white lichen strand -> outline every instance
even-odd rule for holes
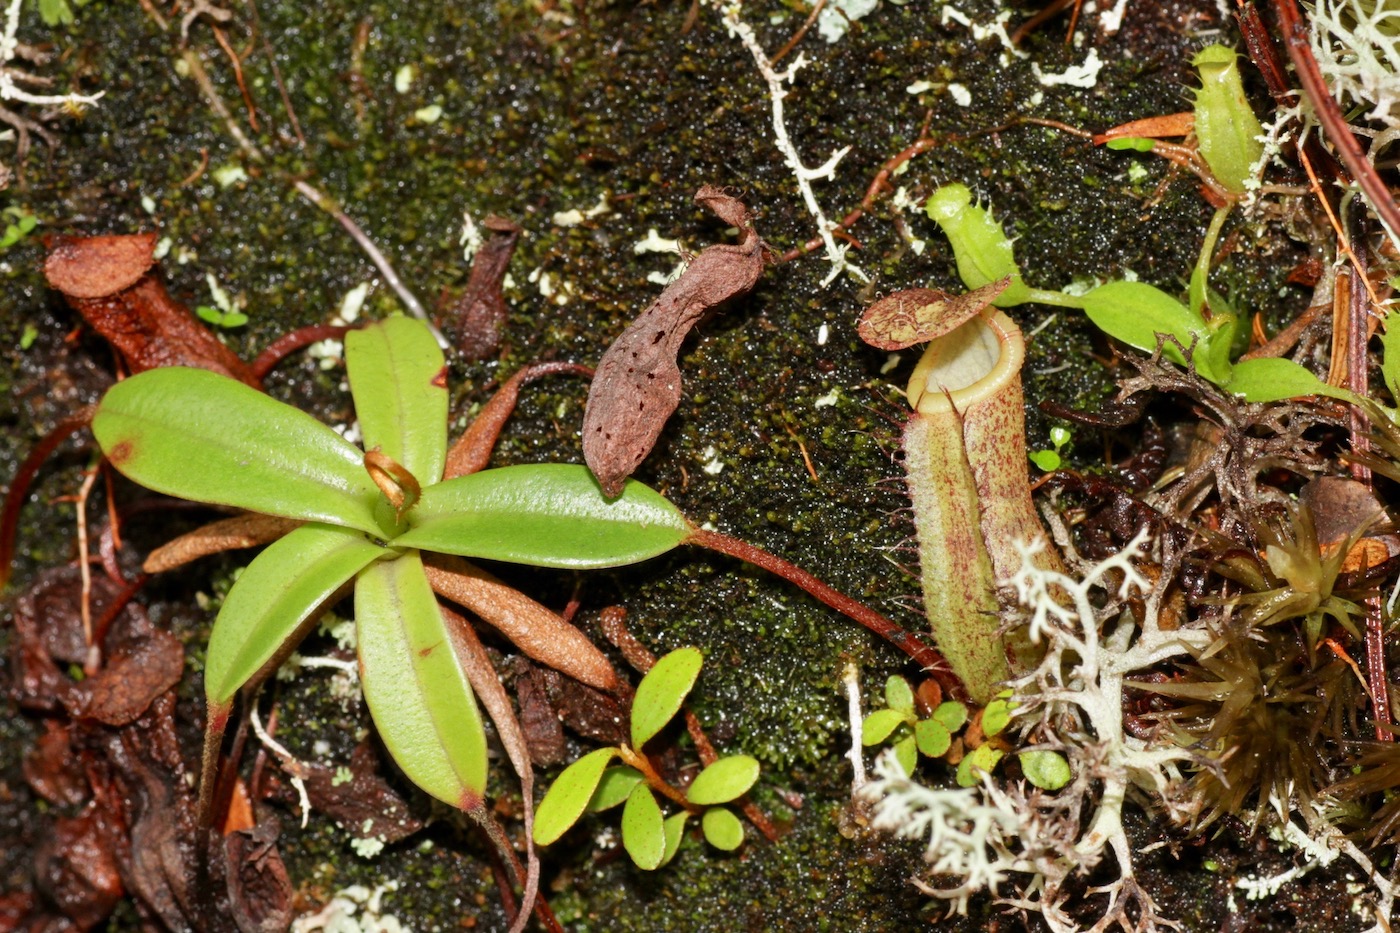
[[[1014,808],[988,781],[980,788],[933,789],[911,781],[890,750],[877,757],[873,770],[875,778],[861,787],[858,797],[872,804],[872,827],[905,838],[926,840],[925,856],[931,874],[961,877],[961,884],[951,888],[935,888],[921,882],[920,889],[949,903],[951,913],[965,913],[969,896],[984,889],[996,892],[1016,863],[1008,847],[1024,830]]]
[[[1372,157],[1400,136],[1400,31],[1400,9],[1389,4],[1351,0],[1319,0],[1311,14],[1309,36],[1313,54],[1335,98],[1344,111],[1357,107],[1367,108],[1363,118],[1378,123],[1381,129],[1372,142]]]
[[[297,791],[301,810],[301,828],[305,829],[308,823],[311,806],[308,793],[303,776],[305,767],[291,752],[273,738],[264,728],[255,704],[250,704],[249,721],[255,736],[263,746],[277,757],[290,777],[290,781]]]
[[[23,0],[11,0],[6,12],[3,35],[0,35],[0,99],[13,100],[36,105],[59,106],[88,106],[94,104],[105,92],[89,95],[72,93],[58,95],[33,93],[19,86],[18,82],[36,84],[42,81],[24,69],[10,66],[20,50],[20,44],[17,38],[18,29]]]
[[[855,662],[847,660],[843,668],[843,683],[847,690],[848,708],[848,718],[852,744],[847,756],[852,765],[852,796],[855,797],[868,780],[863,754],[863,718],[859,679],[859,667]]]
[[[777,71],[760,44],[752,27],[741,18],[742,0],[716,4],[728,33],[742,43],[751,55],[768,88],[775,145],[794,177],[808,212],[814,220],[831,268],[822,283],[824,288],[844,271],[862,283],[870,280],[863,270],[846,260],[847,246],[836,242],[832,232],[839,226],[826,216],[812,187],[812,181],[832,178],[838,163],[851,150],[849,146],[838,149],[820,166],[808,169],[788,135],[785,122],[784,101],[788,93],[786,85],[793,83],[800,68],[807,62],[800,52],[786,69]]]

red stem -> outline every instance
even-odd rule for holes
[[[269,372],[289,354],[317,342],[328,339],[342,339],[347,332],[354,328],[338,325],[311,325],[288,333],[279,338],[263,350],[249,367],[256,378],[261,381]]]
[[[697,529],[686,542],[737,558],[775,574],[796,585],[818,600],[861,624],[897,647],[936,678],[948,695],[967,696],[966,688],[951,670],[941,654],[887,618],[854,599],[836,590],[801,568],[757,547],[737,539],[712,531]]]

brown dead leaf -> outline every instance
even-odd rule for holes
[[[502,284],[522,228],[507,219],[489,214],[482,223],[489,235],[474,256],[466,289],[445,313],[439,323],[445,335],[466,361],[480,361],[494,356],[498,349],[508,310],[502,292]]]
[[[580,631],[552,611],[476,565],[456,556],[435,554],[426,559],[424,568],[430,583],[437,593],[468,609],[498,630],[530,657],[556,668],[585,683],[604,690],[614,689],[618,681],[610,662]]]
[[[46,242],[51,251],[45,263],[45,275],[51,285],[72,298],[100,298],[115,294],[133,286],[155,263],[154,252],[158,237],[154,232],[127,236],[55,237]]]
[[[523,657],[516,657],[513,661],[516,694],[519,706],[519,721],[532,763],[537,767],[548,767],[560,764],[567,759],[567,746],[560,719],[548,696],[542,677],[531,663]]]
[[[565,676],[550,668],[541,667],[536,670],[541,676],[550,700],[564,724],[579,735],[606,744],[617,745],[629,742],[628,726],[630,700],[625,704],[612,695],[600,691]]]
[[[745,205],[714,187],[706,186],[697,191],[696,202],[708,208],[722,220],[740,229],[740,242],[735,245],[714,245],[702,251],[652,305],[643,311],[603,355],[590,389],[583,429],[584,458],[607,496],[618,496],[626,479],[649,453],[680,399],[682,379],[676,358],[688,333],[707,311],[754,288],[764,266],[762,243]]]
[[[302,521],[250,512],[209,523],[172,540],[150,552],[142,565],[143,572],[154,574],[173,569],[198,558],[227,551],[272,543],[301,525]]]
[[[89,930],[106,920],[124,893],[120,870],[114,851],[113,837],[118,831],[111,813],[94,804],[89,806],[78,816],[56,820],[50,833],[40,844],[34,855],[35,885],[42,895],[80,930]]]
[[[1098,146],[1113,140],[1123,138],[1141,138],[1156,139],[1185,136],[1192,132],[1194,125],[1194,112],[1189,111],[1173,114],[1150,117],[1117,125],[1091,137],[1093,145]]]
[[[868,307],[857,326],[859,337],[868,345],[887,351],[901,350],[913,345],[931,341],[952,331],[991,304],[1010,285],[1010,277],[1005,277],[969,292],[956,295],[932,289],[907,289],[890,294]]]
[[[159,629],[121,645],[97,674],[79,684],[70,707],[70,714],[76,718],[91,718],[110,726],[126,726],[143,714],[155,699],[177,685],[183,675],[185,658],[182,643],[174,636]]]
[[[1374,492],[1365,485],[1349,477],[1316,477],[1308,482],[1299,493],[1299,501],[1311,510],[1318,542],[1323,547],[1334,546],[1363,533],[1374,531],[1388,516]]]
[[[33,790],[51,803],[62,806],[77,806],[88,798],[88,787],[80,762],[75,754],[68,726],[47,718],[44,722],[45,730],[35,745],[24,758],[22,769],[26,781]]]
[[[233,832],[224,837],[226,865],[226,887],[233,919],[240,933],[277,933],[288,929],[291,923],[293,889],[286,869],[276,845],[279,830],[276,821],[265,817],[251,830]]]
[[[328,815],[360,836],[381,838],[387,843],[393,843],[410,835],[423,827],[423,822],[412,814],[405,800],[380,776],[381,762],[371,747],[363,742],[353,751],[349,767],[350,777],[348,781],[341,778],[339,768],[316,764],[303,764],[300,774],[304,780],[307,793],[313,809]]]
[[[50,237],[46,242],[51,252],[44,268],[50,284],[63,293],[73,308],[122,355],[133,373],[163,366],[176,365],[210,369],[261,389],[250,368],[220,341],[181,304],[170,297],[153,268],[154,233],[127,236]]]
[[[174,725],[175,695],[172,689],[157,697],[140,717],[125,727],[93,729],[93,751],[101,757],[105,773],[99,801],[117,811],[128,832],[118,851],[123,877],[141,912],[157,919],[169,929],[207,928],[210,903],[197,895],[197,841],[202,837],[196,826],[196,805],[193,788]]]

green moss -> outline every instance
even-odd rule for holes
[[[47,219],[95,232],[157,228],[195,258],[163,265],[172,292],[193,303],[206,295],[206,271],[247,302],[250,325],[226,337],[247,357],[289,328],[326,320],[352,286],[374,280],[367,316],[397,308],[372,266],[333,220],[290,190],[289,179],[306,177],[343,207],[393,261],[400,275],[426,304],[466,280],[457,238],[463,211],[512,217],[528,229],[512,267],[511,318],[501,360],[453,366],[462,405],[483,401],[493,382],[530,359],[591,361],[658,292],[645,278],[659,263],[631,250],[651,226],[696,250],[724,236],[689,200],[701,183],[732,185],[758,212],[760,233],[781,252],[814,234],[787,169],[773,150],[767,94],[747,54],[707,13],[687,32],[688,3],[558,7],[575,25],[543,17],[532,3],[412,4],[337,1],[326,5],[260,2],[261,33],[273,48],[308,146],[298,146],[264,54],[243,63],[260,115],[261,165],[244,157],[190,82],[174,72],[178,27],[161,34],[137,3],[86,7],[67,39],[64,78],[84,71],[108,96],[81,121],[60,124],[61,148],[30,157],[25,202]],[[806,797],[787,837],[726,858],[692,842],[668,870],[651,876],[599,854],[601,822],[548,855],[545,890],[572,930],[679,931],[722,928],[890,930],[921,922],[928,912],[906,881],[918,862],[916,850],[837,831],[850,783],[841,663],[855,657],[869,686],[902,667],[902,659],[861,629],[772,578],[722,558],[684,552],[625,571],[580,578],[585,625],[604,604],[625,605],[633,632],[656,651],[694,643],[710,658],[695,696],[697,711],[727,751],[746,751],[765,762],[763,782]],[[834,46],[807,39],[808,64],[787,103],[790,131],[810,164],[845,144],[854,148],[817,196],[834,217],[859,203],[879,166],[915,138],[928,113],[939,144],[894,181],[918,196],[951,179],[969,183],[1014,233],[1028,281],[1052,284],[1129,269],[1170,289],[1184,282],[1211,210],[1184,179],[1147,204],[1164,169],[1146,161],[1147,180],[1130,181],[1131,154],[1104,152],[1043,126],[1003,126],[1040,93],[1039,114],[1092,128],[1180,108],[1192,39],[1162,25],[1109,40],[1110,63],[1094,90],[1041,87],[1024,60],[1000,66],[998,42],[938,24],[936,5],[887,5]],[[956,286],[950,251],[927,219],[905,216],[911,234],[929,242],[922,256],[905,248],[883,202],[853,230],[863,246],[852,258],[880,276],[870,291],[843,279],[824,289],[825,263],[816,255],[769,271],[752,295],[704,327],[682,359],[687,396],[641,473],[693,516],[790,558],[913,629],[922,621],[900,603],[916,586],[886,555],[910,534],[893,459],[903,414],[879,355],[858,343],[851,328],[864,299],[906,285]],[[286,815],[282,848],[302,898],[316,904],[350,883],[404,882],[384,906],[412,928],[453,927],[465,913],[485,929],[505,928],[482,846],[451,816],[428,831],[430,853],[409,839],[368,862],[349,851],[349,834],[316,815],[304,832]],[[99,393],[110,358],[98,341],[62,342],[77,320],[43,289],[36,243],[7,252],[0,342],[12,405],[0,412],[0,474],[7,475],[41,430]],[[1088,355],[1103,344],[1085,323],[1064,313],[1031,341],[1026,385],[1032,438],[1046,435],[1036,400],[1091,404],[1109,395],[1112,376]],[[584,385],[559,377],[528,388],[496,456],[499,463],[577,458]],[[340,709],[319,673],[276,687],[284,741],[302,753],[327,740],[333,760],[345,761],[367,717]],[[42,503],[74,490],[84,455],[64,454],[46,472],[21,526],[20,587],[39,565],[68,559],[72,520]],[[1244,242],[1222,275],[1223,290],[1268,311],[1296,251],[1271,227]],[[270,391],[339,422],[349,414],[339,372],[293,358],[269,379]],[[202,564],[147,591],[156,615],[198,640],[209,617],[193,610],[193,593],[234,562]],[[234,119],[246,120],[234,76],[204,23],[190,33]],[[566,603],[574,578],[505,567],[502,575],[554,606]],[[1059,71],[1083,56],[1047,32],[1028,45],[1045,72]],[[745,10],[768,50],[779,48],[796,26],[767,22],[777,3]],[[576,229],[552,226],[553,212],[592,206],[608,193],[612,211]],[[904,89],[924,77],[963,83],[975,105]],[[526,277],[537,267],[574,291],[565,305],[546,300]],[[251,180],[223,188],[197,170],[207,151],[209,166],[242,165]],[[79,374],[70,391],[33,390],[51,370]],[[166,533],[151,525],[132,528],[132,546],[144,552]],[[0,743],[27,746],[29,729],[9,716]],[[23,355],[13,349],[24,322],[40,327],[38,342]],[[986,23],[1000,6],[983,0],[958,7]],[[236,5],[235,47],[247,42],[246,8]],[[418,73],[403,95],[392,84],[404,64]],[[411,114],[436,102],[442,119],[422,125]],[[497,764],[491,790],[509,794],[507,769]],[[1028,331],[1048,316],[1033,308],[1018,316]],[[766,789],[759,800],[780,815],[786,808]],[[965,928],[986,928],[985,906]]]

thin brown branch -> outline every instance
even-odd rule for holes
[[[30,485],[45,461],[70,435],[90,424],[95,407],[87,406],[59,423],[43,437],[20,465],[11,483],[0,513],[0,588],[8,581],[15,552],[15,543],[20,513],[27,498]]]
[[[234,71],[235,79],[245,104],[248,115],[249,125],[254,132],[259,132],[260,128],[257,119],[256,106],[248,89],[244,75],[240,58],[229,42],[222,28],[214,26],[212,30],[216,40],[227,56]]]
[[[263,50],[268,59],[284,107],[300,147],[304,149],[307,144],[273,49],[262,29],[256,0],[247,0],[254,28],[262,45]]]
[[[270,344],[255,358],[250,367],[257,379],[261,380],[286,357],[297,350],[326,339],[342,339],[351,327],[339,325],[311,325],[285,334]]]
[[[803,24],[784,46],[770,59],[770,64],[776,65],[779,61],[792,52],[805,36],[817,19],[828,0],[817,0]]]

